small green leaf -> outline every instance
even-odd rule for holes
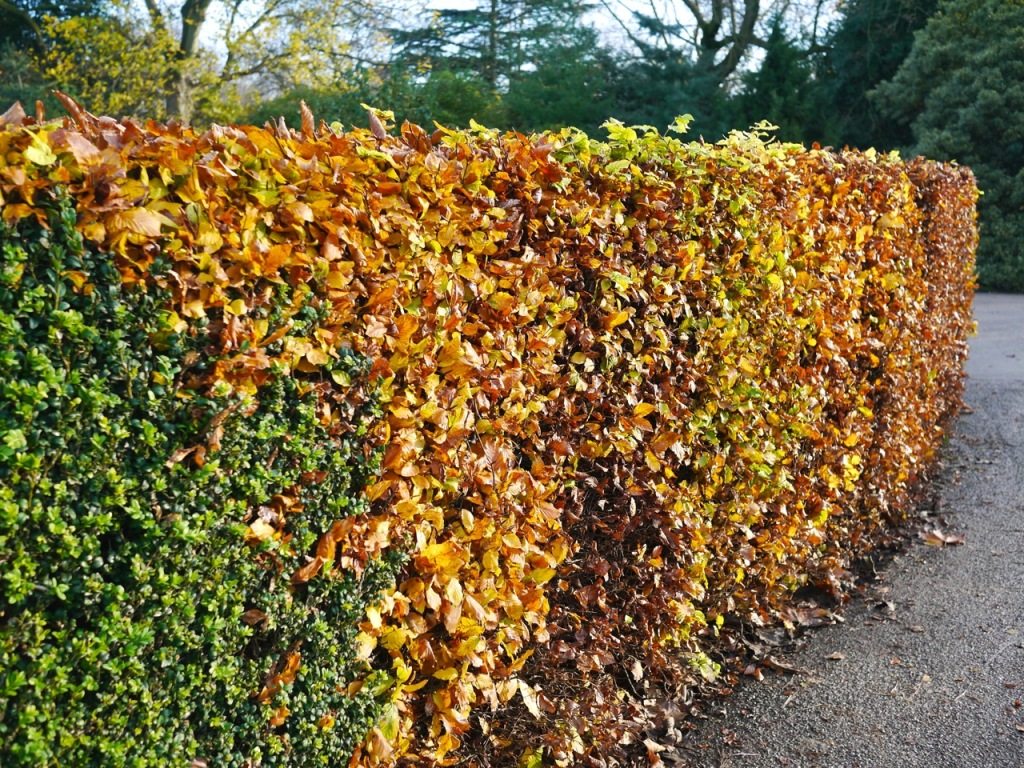
[[[694,118],[691,114],[685,114],[676,117],[672,123],[668,126],[668,130],[676,133],[683,134],[687,133]]]
[[[27,441],[24,432],[19,429],[14,429],[6,432],[4,439],[5,445],[13,451],[20,451],[27,449]]]

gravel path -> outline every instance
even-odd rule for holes
[[[974,411],[961,415],[944,455],[934,514],[949,521],[945,532],[964,536],[964,545],[937,547],[918,542],[887,564],[883,578],[847,608],[844,623],[811,632],[796,649],[777,657],[804,672],[793,675],[773,673],[761,683],[749,682],[711,708],[716,711],[686,738],[688,759],[698,768],[1024,768],[1024,372],[1024,296],[978,294],[974,307],[980,333],[972,340],[966,401]]]

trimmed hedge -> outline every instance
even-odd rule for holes
[[[394,580],[396,555],[291,589],[288,577],[325,528],[367,508],[360,490],[379,465],[379,456],[365,454],[364,427],[379,412],[373,402],[345,401],[346,388],[335,387],[344,431],[322,422],[322,399],[300,378],[274,368],[254,395],[216,394],[199,385],[218,361],[208,348],[212,325],[197,324],[192,335],[181,333],[168,310],[171,293],[158,284],[170,274],[166,260],[150,265],[150,285],[126,287],[112,257],[84,246],[71,201],[44,190],[34,196],[35,217],[0,225],[0,393],[0,550],[4,566],[0,591],[0,741],[4,765],[190,765],[195,758],[216,765],[332,765],[358,745],[386,702],[370,685],[350,697],[346,686],[365,677],[365,665],[355,665],[352,641],[368,602]],[[356,379],[366,374],[366,359],[341,351],[333,371]],[[319,315],[308,304],[293,315],[295,329],[315,330]],[[283,290],[269,312],[289,306]]]
[[[54,269],[43,290],[93,302],[101,267],[122,281],[113,294],[152,308],[118,320],[125,360],[108,385],[119,397],[92,429],[119,435],[64,472],[79,490],[63,504],[65,525],[100,516],[117,534],[97,546],[116,564],[80,587],[73,609],[88,614],[76,631],[54,597],[29,604],[4,580],[3,680],[45,678],[41,658],[73,640],[113,631],[85,609],[110,612],[129,593],[146,636],[137,644],[133,621],[117,640],[147,660],[113,676],[138,690],[166,690],[169,678],[184,681],[155,708],[119,699],[62,747],[10,724],[23,715],[37,728],[93,682],[69,678],[65,690],[22,683],[0,725],[5,740],[55,762],[109,741],[148,756],[285,763],[336,762],[354,747],[353,764],[390,764],[405,755],[446,763],[458,760],[567,764],[580,757],[609,764],[644,728],[644,701],[717,674],[718,630],[727,622],[792,622],[792,594],[806,583],[842,588],[849,563],[903,516],[960,396],[972,291],[976,190],[969,171],[953,166],[766,143],[757,131],[708,146],[610,122],[608,143],[570,130],[538,137],[404,126],[393,136],[378,112],[366,132],[304,121],[302,130],[220,126],[198,135],[181,128],[95,118],[69,103],[74,122],[39,125],[11,111],[0,140],[6,254],[76,227],[91,268]],[[1,469],[9,504],[35,503],[28,489],[68,455],[46,442],[11,439]],[[166,559],[193,580],[169,581],[174,598],[198,600],[209,581],[226,586],[208,609],[169,619],[133,568]],[[7,515],[3,543],[27,563],[48,562],[46,524],[21,511]],[[20,327],[50,315],[51,300],[15,311],[31,292],[19,276],[5,294]],[[96,467],[139,466],[120,496],[95,479]],[[179,505],[180,546],[166,536],[156,483]],[[5,394],[4,428],[24,431],[37,422]],[[272,632],[252,607],[271,615],[260,598],[289,618],[288,631]],[[64,194],[75,209],[59,230],[49,211]],[[70,360],[58,348],[25,341],[47,361]],[[166,740],[140,719],[179,725]],[[131,742],[118,741],[121,720],[140,728]],[[9,631],[21,621],[44,629],[26,637]],[[385,586],[403,552],[409,557],[392,588]],[[38,458],[35,474],[15,467],[28,454]],[[179,652],[175,633],[199,623]]]

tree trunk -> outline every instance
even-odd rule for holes
[[[200,32],[206,19],[206,13],[213,0],[186,0],[181,7],[180,15],[182,24],[177,57],[176,67],[166,101],[169,116],[177,119],[186,124],[191,122],[194,108],[193,87],[190,70],[192,62],[198,52]]]

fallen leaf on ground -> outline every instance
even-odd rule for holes
[[[814,627],[827,625],[835,622],[837,618],[832,612],[825,608],[819,607],[806,607],[796,606],[786,610],[785,617],[792,622],[800,626],[807,627]]]
[[[940,529],[934,528],[921,533],[921,537],[927,545],[939,547],[961,545],[965,543],[965,537],[958,534],[949,534],[944,532]]]
[[[760,628],[754,631],[758,638],[764,643],[773,646],[779,646],[788,640],[788,634],[784,628],[780,627],[774,627],[772,628]]]
[[[803,672],[802,670],[794,666],[779,661],[773,657],[767,656],[761,663],[765,666],[780,672],[794,673],[794,674]]]
[[[650,739],[645,739],[644,744],[647,748],[649,752],[659,753],[668,748]]]

